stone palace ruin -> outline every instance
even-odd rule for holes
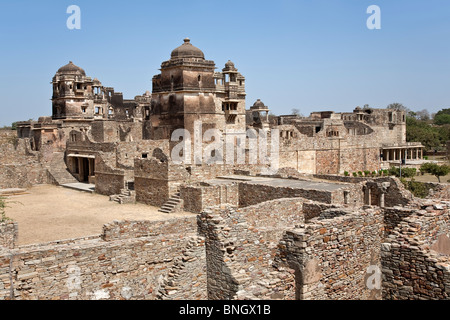
[[[332,299],[450,299],[449,184],[435,184],[433,194],[427,199],[415,198],[396,177],[375,175],[363,177],[344,176],[344,172],[377,171],[400,164],[419,167],[423,160],[423,145],[406,141],[405,112],[386,109],[356,108],[349,113],[314,112],[308,117],[289,115],[269,117],[270,109],[260,99],[247,109],[245,79],[231,60],[218,72],[214,61],[206,60],[203,52],[186,39],[181,46],[172,51],[170,59],[161,64],[160,73],[153,77],[153,90],[133,99],[124,99],[123,94],[86,75],[85,71],[71,62],[58,70],[53,78],[52,116],[17,123],[17,132],[2,132],[0,138],[0,189],[27,188],[40,184],[51,184],[62,187],[84,186],[121,204],[137,202],[160,208],[169,218],[161,221],[110,221],[99,234],[87,237],[21,246],[16,244],[21,228],[15,221],[0,223],[0,299],[292,299],[309,300]],[[269,174],[270,160],[277,155],[277,172]],[[184,129],[194,144],[173,134]],[[171,214],[182,211],[190,213],[187,217],[170,218]],[[206,132],[219,132],[220,136],[206,136]],[[234,160],[208,162],[206,158]],[[186,162],[173,161],[174,153]],[[259,143],[263,135],[268,145]],[[224,148],[213,148],[221,141]]]

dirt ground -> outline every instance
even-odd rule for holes
[[[119,204],[109,200],[109,197],[50,185],[39,185],[27,190],[24,194],[8,196],[7,201],[6,216],[17,222],[19,230],[18,245],[23,245],[75,238],[101,234],[103,225],[116,220],[155,220],[170,219],[176,217],[184,217],[192,214],[188,213],[168,214],[158,212],[158,208],[140,204]]]

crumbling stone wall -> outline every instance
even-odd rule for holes
[[[283,239],[280,243],[281,248],[280,255],[276,258],[287,263],[295,269],[296,279],[296,298],[304,300],[381,299],[381,290],[376,288],[371,289],[367,284],[369,276],[367,269],[372,266],[379,267],[380,263],[380,247],[383,236],[383,218],[381,209],[371,208],[356,211],[346,211],[339,209],[327,209],[318,217],[310,220],[309,223],[294,230],[287,230]]]
[[[183,207],[184,211],[196,213],[200,213],[205,209],[212,206],[217,206],[223,204],[229,204],[234,206],[238,206],[238,185],[234,183],[219,185],[210,185],[206,183],[201,183],[196,185],[189,185],[180,187],[180,196],[184,203]]]
[[[38,153],[32,151],[29,143],[29,139],[17,139],[17,134],[15,131],[7,130],[0,130],[0,188],[28,188],[35,184],[47,183],[47,171],[44,166],[40,163],[40,158]]]
[[[288,198],[290,197],[295,198],[299,197],[326,203],[331,203],[332,199],[332,192],[321,190],[312,190],[284,187],[256,184],[241,182],[243,183],[239,183],[239,206],[244,207],[254,205],[262,202],[282,198]]]
[[[124,170],[116,169],[110,162],[108,163],[107,157],[104,157],[100,152],[95,159],[95,189],[96,193],[108,196],[118,194],[125,188],[125,174]]]
[[[408,216],[404,218],[385,240],[382,247],[383,298],[391,300],[428,299],[450,299],[450,227],[449,202],[444,202],[434,206],[428,206],[424,209],[417,209]]]
[[[285,229],[303,221],[302,208],[302,199],[280,199],[264,204],[238,209],[229,206],[223,209],[216,207],[204,211],[199,217],[200,230],[206,239],[206,253],[208,278],[207,282],[208,294],[208,299],[294,299],[295,295],[294,276],[293,270],[281,262],[275,263],[279,243]]]
[[[0,249],[0,300],[7,299],[25,300],[32,299],[46,300],[59,299],[79,300],[102,299],[120,300],[125,299],[139,300],[160,298],[160,290],[168,290],[168,282],[174,275],[174,270],[180,267],[177,257],[188,256],[186,268],[178,272],[177,285],[184,292],[168,292],[167,298],[179,298],[193,296],[200,298],[206,297],[206,277],[202,266],[206,266],[205,257],[202,253],[202,242],[196,242],[196,228],[191,221],[180,220],[180,224],[185,226],[183,237],[178,233],[174,222],[169,222],[169,228],[162,234],[154,235],[142,233],[142,224],[122,223],[122,231],[130,232],[130,238],[123,234],[117,238],[117,225],[105,229],[111,232],[103,235],[36,245],[24,246],[13,249]],[[151,228],[151,223],[146,224],[149,230],[164,229],[164,222],[155,222],[155,228]],[[195,274],[198,279],[194,282],[189,276]],[[196,262],[188,252],[195,252]],[[102,236],[110,241],[102,241]]]

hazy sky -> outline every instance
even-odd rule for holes
[[[161,63],[169,59],[171,51],[183,43],[185,37],[204,52],[207,60],[214,60],[220,70],[230,58],[246,79],[247,109],[259,98],[277,114],[289,114],[294,107],[306,115],[313,111],[327,110],[350,111],[357,106],[385,107],[391,102],[399,102],[413,110],[428,109],[431,113],[450,106],[450,0],[292,0],[276,1],[250,0],[128,1],[0,0],[0,94],[0,126],[51,114],[51,80],[58,69],[70,60],[85,70],[88,76],[97,77],[103,84],[123,93],[125,98],[133,98],[151,89],[151,79],[159,70]],[[70,5],[78,5],[81,10],[81,30],[68,30],[66,23],[70,15],[65,12]],[[381,10],[381,30],[368,30],[366,22],[371,15],[366,10],[371,5],[378,5]]]

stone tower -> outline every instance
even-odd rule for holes
[[[53,78],[52,115],[52,119],[80,119],[93,118],[94,113],[93,96],[93,82],[91,78],[86,76],[85,70],[77,66],[70,61],[67,65],[61,67]]]
[[[216,67],[214,61],[206,60],[203,52],[191,44],[190,39],[185,39],[183,44],[172,51],[170,60],[163,62],[161,66],[161,73],[153,77],[152,112],[151,120],[152,124],[152,134],[154,139],[170,139],[172,132],[177,129],[183,128],[187,130],[193,135],[195,121],[201,121],[203,134],[207,129],[217,129],[223,132],[227,129],[235,129],[245,133],[245,78],[237,70],[232,62],[228,62],[222,72],[215,72]]]

